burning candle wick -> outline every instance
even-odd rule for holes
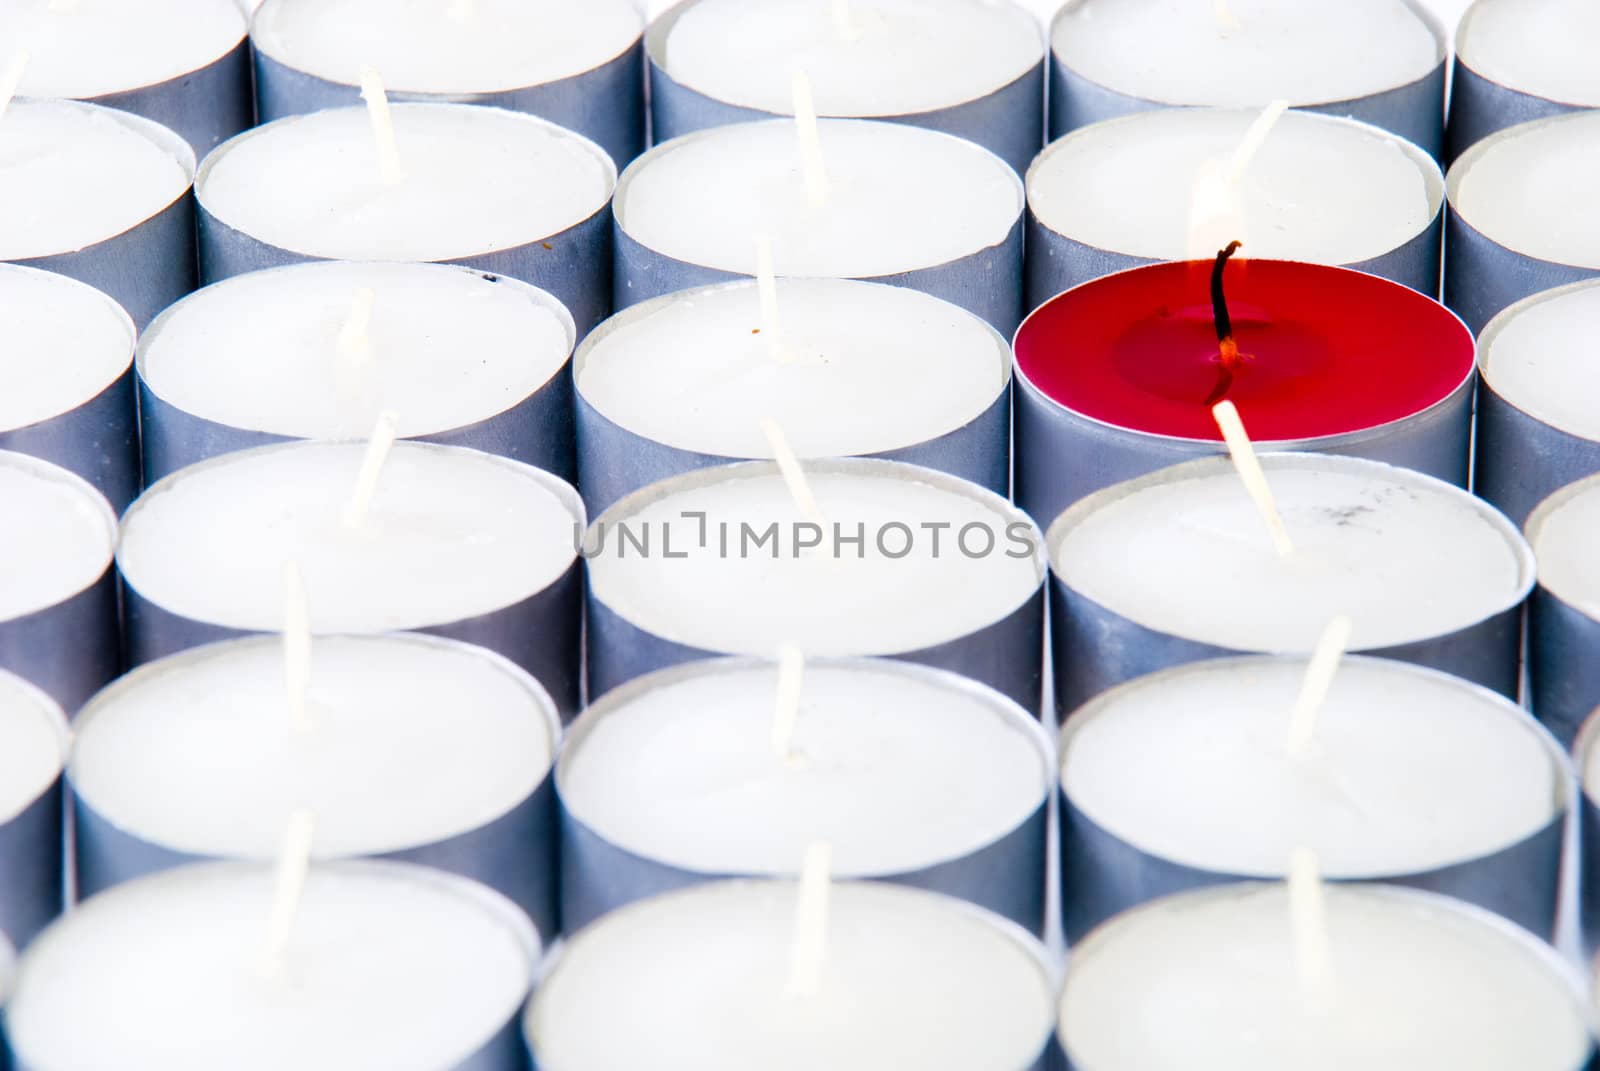
[[[1241,242],[1234,240],[1217,253],[1211,278],[1210,290],[1214,323],[1219,349],[1219,370],[1217,383],[1203,403],[1208,407],[1214,406],[1224,398],[1232,387],[1236,372],[1251,357],[1240,352],[1235,340],[1231,318],[1227,305],[1224,283],[1225,268],[1228,261],[1241,246]]]

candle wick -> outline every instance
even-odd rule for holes
[[[359,529],[365,525],[380,475],[396,438],[398,415],[392,411],[384,411],[378,417],[369,439],[355,486],[341,514],[341,526],[347,529]]]
[[[831,7],[833,23],[836,32],[841,39],[848,43],[858,42],[863,36],[863,31],[854,18],[849,0],[833,0]]]
[[[1307,666],[1297,698],[1291,713],[1289,733],[1286,748],[1291,757],[1298,759],[1307,755],[1314,737],[1318,718],[1353,632],[1353,620],[1347,615],[1340,614],[1331,619],[1324,628]]]
[[[803,765],[793,750],[793,742],[797,726],[805,663],[802,651],[792,643],[784,643],[779,650],[775,712],[772,728],[772,744],[775,757],[791,766]]]
[[[787,344],[780,319],[772,244],[770,239],[763,237],[757,240],[756,257],[756,280],[761,313],[761,332],[766,339],[773,358],[780,364],[792,363],[794,357]]]
[[[298,808],[291,815],[281,844],[276,867],[274,891],[260,963],[263,974],[271,980],[282,976],[286,952],[308,875],[315,824],[314,813],[306,808]]]
[[[1245,173],[1279,120],[1289,108],[1289,101],[1280,99],[1272,102],[1256,117],[1231,155],[1224,182],[1231,192],[1236,190]]]
[[[803,72],[796,72],[792,79],[792,101],[809,204],[814,208],[820,207],[826,203],[829,193],[829,183],[821,147],[818,121],[810,78]]]
[[[761,429],[767,440],[791,498],[802,516],[819,527],[826,528],[826,521],[816,500],[802,464],[790,445],[780,425],[770,416],[762,416],[759,422]]]
[[[826,958],[829,905],[831,890],[831,844],[819,841],[811,844],[807,849],[797,891],[797,900],[792,933],[788,994],[797,997],[812,996],[818,991]]]
[[[297,563],[290,561],[284,563],[282,571],[285,594],[282,645],[290,727],[293,731],[303,734],[312,729],[307,700],[311,671],[312,643],[307,595],[302,573]]]
[[[1298,846],[1291,854],[1287,885],[1296,969],[1304,994],[1319,998],[1325,996],[1330,975],[1329,950],[1324,889],[1316,854],[1308,848]]]
[[[0,78],[0,119],[6,113],[16,93],[25,74],[31,58],[31,53],[24,49],[18,49]]]
[[[1237,371],[1250,358],[1239,351],[1235,338],[1230,314],[1227,303],[1224,282],[1226,264],[1242,244],[1235,239],[1217,253],[1210,281],[1210,292],[1215,332],[1219,348],[1219,366],[1218,381],[1203,404],[1213,406],[1223,399],[1231,388]]]
[[[1286,557],[1293,553],[1293,545],[1281,516],[1278,511],[1263,469],[1234,404],[1230,401],[1223,401],[1212,408],[1213,416],[1223,436],[1235,469],[1268,528],[1275,548],[1280,557]]]
[[[401,184],[406,176],[399,156],[391,110],[382,79],[378,71],[370,65],[362,68],[360,76],[361,96],[366,105],[376,145],[381,179],[387,187]]]

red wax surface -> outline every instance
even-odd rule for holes
[[[1252,438],[1261,441],[1315,438],[1372,428],[1424,410],[1458,389],[1474,367],[1475,347],[1469,330],[1442,305],[1400,284],[1351,270],[1286,261],[1236,258],[1225,268],[1225,292],[1241,361],[1225,397],[1235,403]],[[1051,299],[1022,324],[1014,345],[1019,371],[1047,396],[1079,414],[1126,429],[1190,439],[1221,440],[1206,401],[1218,384],[1221,364],[1210,302],[1211,260],[1150,265],[1094,280]]]

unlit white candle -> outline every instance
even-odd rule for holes
[[[103,293],[63,275],[5,264],[0,269],[0,381],[7,385],[0,393],[0,432],[20,428],[61,415],[99,395],[129,369],[135,330],[125,311]]]
[[[1595,359],[1594,340],[1600,336],[1600,280],[1543,292],[1511,308],[1486,327],[1479,340],[1480,366],[1484,380],[1500,397],[1539,420],[1580,438],[1600,441],[1600,360]]]
[[[109,565],[116,539],[116,520],[106,500],[81,479],[52,464],[22,454],[0,451],[0,499],[9,522],[0,525],[0,622],[19,618],[63,601],[89,587],[101,577]]]
[[[58,778],[63,768],[68,737],[66,724],[60,708],[40,690],[10,672],[0,670],[0,826],[5,824],[35,802]],[[26,864],[28,860],[16,860],[14,865]],[[0,995],[5,989],[0,979]]]
[[[1600,65],[1595,62],[1596,42],[1600,42],[1600,7],[1587,0],[1481,0],[1470,7],[1461,22],[1457,42],[1461,61],[1475,73],[1514,90],[1581,107],[1600,107]]]
[[[1600,482],[1590,479],[1558,492],[1548,502],[1550,506],[1529,519],[1528,532],[1539,566],[1539,583],[1563,601],[1593,618],[1600,619],[1600,556],[1595,555],[1595,532],[1600,530]]]

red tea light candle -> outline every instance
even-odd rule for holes
[[[1035,311],[1016,333],[1016,501],[1044,526],[1070,504],[1095,491],[1175,463],[1225,449],[1210,408],[1223,399],[1234,401],[1260,448],[1345,454],[1398,464],[1465,486],[1476,353],[1471,335],[1458,318],[1438,302],[1396,283],[1352,270],[1287,261],[1231,261],[1219,253],[1217,261],[1155,264],[1106,276],[1066,291]]]

